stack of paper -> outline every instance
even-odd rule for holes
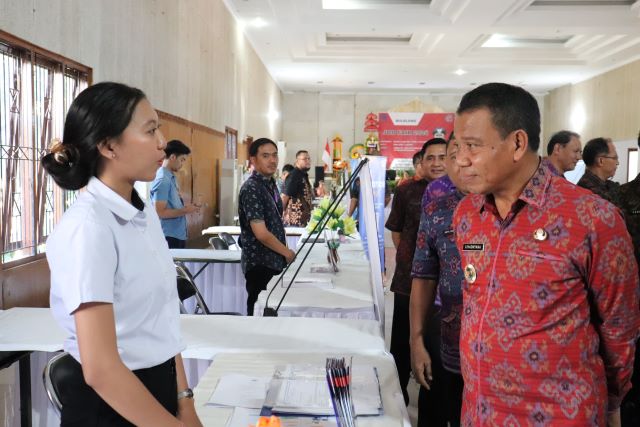
[[[333,289],[334,287],[333,281],[331,277],[327,276],[321,277],[323,276],[310,277],[312,276],[297,276],[292,285],[293,288],[310,288],[329,289]],[[285,277],[280,285],[285,288],[286,288],[292,279]]]

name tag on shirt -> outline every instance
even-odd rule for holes
[[[484,244],[482,243],[464,243],[463,246],[463,251],[484,251]]]

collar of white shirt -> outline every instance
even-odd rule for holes
[[[143,212],[139,210],[115,192],[96,177],[92,177],[89,182],[86,190],[93,195],[101,204],[123,220],[128,221],[132,221],[138,214],[142,214],[143,218],[145,216]]]

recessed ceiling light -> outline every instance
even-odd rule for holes
[[[250,24],[252,26],[256,28],[261,28],[267,26],[268,24],[264,19],[260,17],[257,17],[251,21]]]
[[[460,68],[456,70],[455,69],[454,74],[455,74],[459,76],[461,76],[467,73],[468,72]]]

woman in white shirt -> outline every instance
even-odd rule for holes
[[[43,167],[63,189],[74,190],[86,187],[71,208],[67,210],[47,241],[47,257],[51,271],[51,308],[56,319],[70,334],[64,347],[78,363],[76,375],[64,386],[71,396],[62,408],[61,426],[189,426],[202,427],[195,411],[192,392],[188,387],[180,352],[184,349],[179,330],[179,307],[174,266],[154,208],[142,201],[133,187],[135,181],[152,181],[165,156],[164,149],[166,142],[159,130],[158,116],[142,91],[117,83],[104,82],[87,88],[73,101],[65,121],[63,141],[55,146],[42,160]]]

